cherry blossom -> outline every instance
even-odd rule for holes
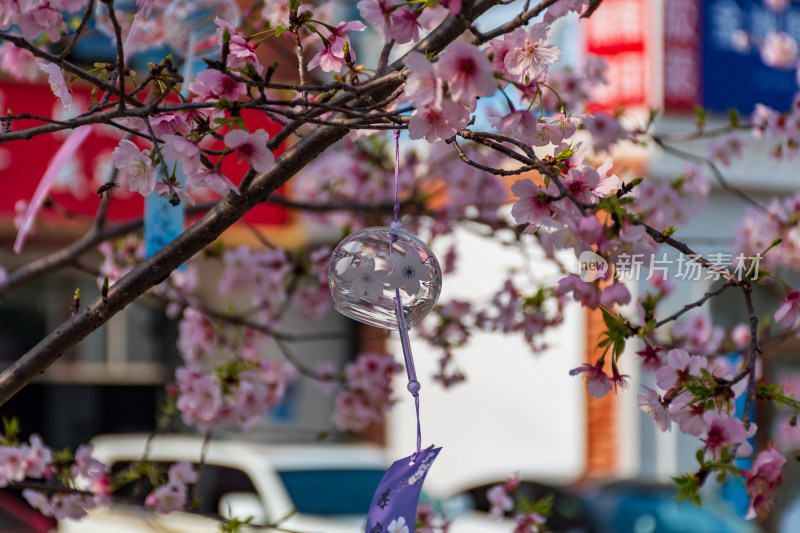
[[[409,528],[407,524],[406,526],[405,518],[401,516],[396,519],[392,520],[389,524],[387,528],[388,533],[409,533]]]
[[[387,262],[392,271],[388,276],[386,281],[391,289],[403,289],[407,292],[409,296],[416,296],[420,291],[421,283],[430,280],[430,267],[426,262],[429,258],[423,259],[413,250],[408,250],[404,255],[397,253],[393,253],[387,258]]]
[[[342,274],[342,278],[352,282],[351,286],[348,292],[355,298],[374,302],[383,295],[383,284],[388,282],[388,278],[390,273],[388,270],[375,270],[375,261],[371,258],[366,258],[361,260],[358,266],[352,266]]]
[[[181,162],[184,171],[187,175],[194,174],[200,169],[200,151],[196,144],[188,139],[177,135],[167,134],[163,134],[159,136],[164,140],[164,145],[161,149],[161,152],[165,158],[171,161],[176,161]]]
[[[360,0],[357,5],[362,18],[368,22],[372,27],[381,31],[386,35],[386,39],[389,40],[388,30],[391,24],[391,18],[392,8],[397,2],[394,0]]]
[[[536,115],[530,111],[514,109],[507,114],[495,114],[495,112],[490,112],[490,120],[492,125],[499,133],[509,135],[518,139],[523,139],[536,138],[537,134],[539,121]]]
[[[127,180],[129,188],[131,192],[138,192],[144,196],[150,195],[155,188],[156,180],[156,171],[152,164],[151,160],[147,153],[142,153],[136,145],[127,139],[123,139],[114,150],[112,157],[114,165]]]
[[[688,392],[683,392],[673,399],[668,410],[670,416],[679,426],[682,433],[698,437],[706,431],[706,423],[704,415],[705,411],[705,407],[703,402],[693,402],[694,398],[692,394]]]
[[[229,51],[227,58],[227,66],[232,69],[240,69],[246,67],[247,63],[252,65],[260,75],[263,71],[263,67],[259,62],[255,53],[254,47],[249,44],[245,38],[236,31],[230,23],[217,17],[213,20],[218,27],[219,46],[223,47],[223,37],[226,31],[230,38],[228,47]]]
[[[209,188],[219,195],[224,196],[231,192],[237,195],[241,194],[239,190],[227,177],[220,173],[203,169],[196,173],[190,175],[188,181],[191,186],[199,188]]]
[[[416,10],[411,10],[406,7],[402,7],[393,11],[391,17],[391,22],[387,30],[388,36],[396,40],[397,44],[402,44],[410,42],[417,42],[419,39],[419,33],[420,25],[417,19],[422,11]]]
[[[537,224],[546,218],[552,216],[552,211],[551,204],[547,199],[556,193],[555,186],[552,182],[548,189],[543,189],[528,179],[516,181],[511,188],[512,193],[520,199],[512,206],[511,213],[517,223],[524,224],[524,223]]]
[[[149,121],[156,136],[161,137],[168,134],[183,133],[187,133],[190,129],[189,125],[179,113],[162,113],[150,119]]]
[[[466,122],[465,112],[457,103],[447,100],[441,102],[441,107],[427,106],[414,112],[408,124],[409,139],[420,139],[424,137],[428,142],[447,139],[453,136]]]
[[[239,96],[245,95],[247,91],[244,83],[235,80],[226,74],[216,70],[206,69],[199,72],[194,81],[188,85],[188,91],[196,95],[197,98],[203,101],[212,100],[216,100],[223,97],[232,100],[237,100]]]
[[[793,327],[797,322],[800,317],[800,290],[790,292],[787,288],[787,295],[774,315],[775,320],[785,327]]]
[[[185,487],[178,487],[170,484],[155,489],[145,498],[145,506],[154,510],[160,514],[167,514],[174,511],[179,511],[185,509],[187,497]]]
[[[225,135],[225,145],[236,150],[238,154],[239,161],[243,158],[258,172],[266,172],[270,170],[274,164],[274,154],[265,146],[270,136],[263,130],[260,129],[253,133],[249,133],[243,130],[232,130]]]
[[[749,432],[744,426],[741,420],[724,413],[711,410],[704,413],[704,421],[706,425],[706,437],[702,440],[706,445],[706,449],[716,460],[720,460],[725,449],[729,450],[738,445],[738,456],[746,456],[752,454],[752,448],[746,440],[755,433],[756,425],[751,423]]]
[[[406,58],[405,63],[407,67],[411,72],[407,79],[405,87],[405,93],[409,100],[418,108],[430,105],[435,107],[441,105],[441,94],[443,83],[441,78],[432,64],[426,59],[424,55],[418,52],[410,52]]]
[[[186,190],[174,183],[169,183],[159,182],[155,184],[154,191],[158,194],[173,201],[173,198],[176,197],[190,205],[195,205],[194,199]]]
[[[757,455],[749,471],[744,472],[747,490],[750,497],[750,504],[745,518],[751,519],[765,514],[770,508],[774,493],[783,482],[782,469],[787,460],[770,444],[769,446]]]
[[[798,55],[798,44],[792,36],[786,33],[769,30],[764,37],[764,41],[760,48],[760,52],[761,58],[765,65],[773,68],[784,69],[790,69],[796,66]]]
[[[507,71],[521,82],[525,82],[526,78],[530,80],[537,80],[546,76],[549,64],[557,62],[561,55],[561,51],[554,45],[548,44],[551,30],[548,24],[542,22],[531,25],[528,29],[518,28],[505,37],[506,44],[508,51],[504,58],[504,64]]]
[[[45,61],[41,59],[36,59],[40,69],[48,75],[51,90],[61,101],[65,109],[70,109],[72,102],[72,95],[70,89],[65,80],[61,68],[56,64]]]
[[[669,390],[691,378],[700,376],[700,370],[707,368],[707,361],[705,357],[694,355],[689,355],[685,350],[679,349],[673,349],[668,352],[665,366],[657,370],[656,375],[657,384],[663,390]]]
[[[653,416],[657,428],[663,432],[671,431],[671,418],[669,413],[664,404],[662,399],[656,391],[643,385],[645,392],[638,395],[638,404],[641,410]]]
[[[491,96],[495,91],[497,87],[492,75],[492,65],[483,53],[470,44],[456,42],[443,53],[437,65],[438,76],[449,82],[451,94],[454,100],[463,104],[471,103],[476,97]]]
[[[574,369],[570,370],[569,375],[574,376],[581,374],[585,374],[586,384],[587,390],[590,395],[598,399],[603,398],[611,389],[611,379],[604,371],[599,361],[595,366],[587,363]]]
[[[506,491],[504,485],[496,485],[487,490],[486,497],[490,505],[490,515],[498,518],[502,518],[506,512],[513,510],[513,501]]]
[[[28,39],[34,39],[44,32],[50,42],[56,42],[60,37],[60,30],[64,27],[62,15],[55,9],[45,2],[32,2],[30,1],[25,3],[18,17],[16,17],[16,23],[19,27],[21,32]]]

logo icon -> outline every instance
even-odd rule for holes
[[[605,277],[609,268],[607,261],[601,256],[591,251],[583,251],[579,257],[579,275],[580,279],[586,282],[591,282]]]

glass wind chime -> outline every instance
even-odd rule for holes
[[[376,489],[367,518],[366,533],[380,533],[392,531],[413,532],[420,492],[426,473],[442,448],[422,448],[419,405],[420,384],[417,379],[408,336],[409,329],[431,311],[438,299],[442,285],[442,273],[438,262],[432,251],[417,237],[403,230],[398,218],[399,210],[399,129],[394,132],[395,148],[395,188],[394,221],[389,227],[371,227],[355,232],[346,238],[335,248],[329,263],[329,283],[336,310],[353,319],[376,327],[398,331],[403,352],[408,379],[407,388],[415,400],[417,429],[416,452],[393,463]]]

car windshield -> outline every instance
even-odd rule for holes
[[[295,470],[278,472],[298,513],[321,515],[344,515],[365,514],[369,508],[373,494],[384,474],[384,470],[359,469],[348,469],[344,470]]]

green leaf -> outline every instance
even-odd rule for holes
[[[737,128],[739,126],[740,122],[740,116],[738,110],[734,109],[729,109],[728,112],[730,121],[733,128]]]
[[[696,476],[690,473],[679,477],[672,477],[678,488],[678,495],[677,497],[679,502],[686,500],[699,506],[702,502],[699,493],[699,487]]]

